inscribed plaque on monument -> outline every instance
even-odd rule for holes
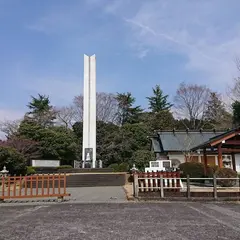
[[[85,161],[92,161],[93,157],[93,148],[85,148]]]

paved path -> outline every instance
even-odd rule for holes
[[[72,188],[68,188],[66,192],[71,193],[71,197],[69,198],[68,197],[65,199],[70,199],[72,201],[82,203],[80,202],[89,203],[94,203],[99,202],[97,203],[117,202],[127,202],[126,195],[124,191],[123,187],[119,186],[110,187],[106,186],[107,187],[90,187]]]
[[[64,197],[64,201],[66,202],[85,203],[113,203],[111,202],[118,203],[127,202],[127,198],[124,190],[123,187],[119,186],[113,186],[111,187],[108,186],[104,187],[85,187],[71,188],[67,188],[67,193],[69,193],[72,195],[69,197]],[[15,199],[7,200],[2,204],[24,203],[28,204],[30,202],[35,202],[38,204],[51,201],[56,202],[58,198],[34,198],[30,199]],[[35,189],[34,188],[33,193],[35,193]],[[57,194],[57,189],[55,191]],[[28,194],[30,195],[30,190]],[[45,191],[46,193],[46,188]]]
[[[76,239],[93,240],[95,239],[100,240],[146,240],[150,239],[163,240],[239,240],[240,232],[240,205],[235,204],[189,203],[170,202],[168,203],[141,203],[101,204],[59,204],[35,206],[8,206],[4,205],[0,206],[0,239],[17,240],[33,239],[46,240],[72,240]]]

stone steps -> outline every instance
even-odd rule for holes
[[[109,174],[100,173],[96,174],[90,173],[89,174],[85,173],[86,174],[79,174],[67,175],[66,178],[66,187],[72,188],[73,187],[86,187],[107,186],[121,186],[125,185],[126,178],[126,174],[121,174],[107,173]],[[39,179],[38,186],[39,189],[42,188],[42,184],[41,179]],[[47,180],[45,180],[43,185],[44,189],[48,187]],[[54,187],[58,189],[58,179],[56,179],[55,182]],[[36,182],[32,182],[32,188],[36,188]],[[49,184],[49,188],[52,188],[53,186],[50,180]],[[28,182],[26,187],[30,188],[31,186],[30,182]],[[61,180],[60,186],[63,187],[63,183]]]
[[[85,187],[104,186],[123,186],[125,183],[126,175],[124,174],[75,174],[77,175],[73,175],[67,176],[67,187]]]

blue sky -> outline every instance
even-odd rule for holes
[[[224,92],[227,85],[237,73],[233,58],[240,55],[240,0],[232,0],[125,0],[43,0],[39,1],[27,0],[0,0],[0,78],[1,83],[0,120],[20,118],[25,111],[30,96],[40,93],[49,95],[54,105],[60,106],[70,104],[74,96],[82,93],[83,79],[83,54],[97,54],[97,90],[107,92],[132,92],[138,103],[146,107],[147,103],[145,97],[151,95],[152,87],[159,83],[167,94],[174,96],[177,86],[183,81],[205,84],[217,91]]]

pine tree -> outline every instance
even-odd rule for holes
[[[160,85],[156,85],[155,89],[154,87],[153,90],[153,96],[147,98],[149,101],[149,108],[151,111],[155,113],[160,112],[164,110],[170,110],[170,108],[174,105],[167,101],[168,97],[168,95],[164,95],[162,89],[161,91]]]
[[[231,116],[232,115],[227,112],[223,103],[220,98],[220,95],[215,92],[210,92],[209,99],[206,105],[206,110],[204,114],[205,118],[205,120],[209,123],[214,127],[219,127],[226,128],[231,127],[231,123],[232,121]]]
[[[53,106],[50,105],[50,102],[49,97],[48,97],[44,95],[38,94],[38,97],[33,97],[32,95],[32,101],[26,106],[31,110],[25,115],[31,119],[38,123],[39,124],[44,126],[51,125],[53,124],[53,120],[57,119],[56,118],[56,112],[53,107]]]
[[[136,123],[139,121],[139,117],[143,110],[142,110],[140,106],[133,107],[134,103],[135,103],[135,99],[130,92],[126,92],[128,93],[117,93],[116,99],[118,103],[118,114],[117,112],[118,123],[121,125],[123,125],[127,123]]]
[[[239,101],[235,101],[232,103],[233,115],[233,122],[235,126],[239,126],[240,124],[240,103]]]

